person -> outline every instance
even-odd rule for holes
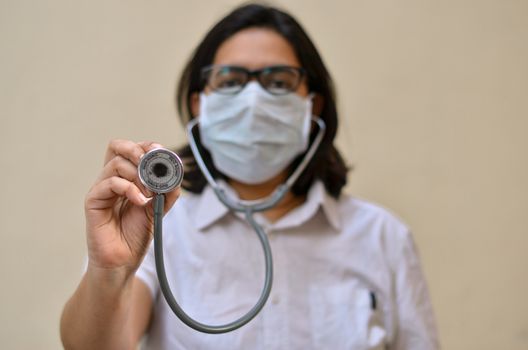
[[[410,230],[398,218],[376,205],[342,193],[348,170],[334,143],[338,125],[335,95],[331,78],[315,46],[298,22],[286,12],[266,5],[246,4],[235,9],[213,26],[194,52],[183,72],[177,91],[178,107],[183,123],[199,117],[198,146],[210,171],[234,195],[247,201],[267,196],[295,170],[318,131],[311,119],[313,114],[325,122],[326,128],[323,140],[308,166],[279,204],[255,217],[268,235],[273,253],[274,277],[270,299],[252,321],[235,331],[223,334],[200,333],[184,325],[171,311],[162,295],[156,276],[152,245],[152,195],[138,181],[137,164],[147,151],[162,146],[156,143],[115,140],[108,145],[103,171],[85,198],[88,264],[80,284],[64,308],[61,320],[61,339],[66,349],[134,349],[140,342],[149,349],[438,349],[438,343],[433,314],[425,281]],[[182,308],[198,321],[211,324],[221,324],[238,318],[256,303],[264,277],[262,252],[256,236],[244,217],[230,211],[217,199],[198,167],[188,145],[178,151],[185,167],[182,196],[179,189],[166,194],[164,226],[165,265],[170,284]]]

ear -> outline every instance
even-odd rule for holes
[[[192,116],[191,117],[193,118],[198,116],[200,112],[200,102],[199,93],[195,92],[191,94],[189,104],[190,102],[190,108]]]
[[[324,105],[324,97],[317,93],[316,92],[312,100],[312,114],[316,116],[320,116],[322,112]]]

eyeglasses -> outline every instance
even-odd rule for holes
[[[203,68],[201,72],[202,78],[213,91],[223,94],[236,94],[242,90],[253,76],[265,90],[274,95],[284,95],[296,91],[305,74],[304,68],[278,65],[251,71],[242,67],[225,65],[212,65]]]

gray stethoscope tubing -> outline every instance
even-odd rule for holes
[[[271,249],[265,233],[261,227],[255,222],[251,214],[246,213],[246,218],[251,224],[257,233],[265,254],[265,281],[262,293],[254,307],[244,315],[238,319],[230,323],[216,326],[203,324],[193,319],[180,307],[172,293],[167,279],[164,265],[162,235],[162,224],[164,201],[164,194],[159,194],[155,196],[154,209],[154,239],[155,261],[156,269],[161,290],[169,306],[179,319],[188,326],[196,330],[204,333],[217,334],[229,332],[238,329],[253,319],[260,311],[265,304],[270,294],[273,276],[273,271]]]
[[[199,118],[195,118],[188,123],[187,130],[190,146],[199,167],[220,201],[229,209],[238,212],[243,212],[246,219],[253,228],[259,239],[263,249],[265,260],[265,280],[261,294],[256,304],[244,315],[232,322],[222,325],[214,326],[201,323],[188,316],[179,305],[173,295],[166,276],[163,253],[162,232],[162,222],[165,196],[161,193],[156,194],[154,201],[154,245],[156,269],[161,290],[168,304],[177,317],[184,323],[197,331],[213,334],[225,333],[238,329],[254,318],[264,306],[271,292],[273,276],[273,264],[271,250],[266,234],[263,229],[253,218],[253,213],[263,211],[273,207],[285,196],[311,160],[323,138],[326,128],[325,124],[319,117],[312,117],[312,121],[316,123],[319,129],[317,135],[300,163],[284,184],[280,185],[270,196],[262,199],[251,201],[230,198],[212,176],[202,158],[195,141],[192,129],[199,123]]]

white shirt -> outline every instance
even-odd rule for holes
[[[226,334],[204,334],[187,327],[172,312],[160,291],[156,274],[152,246],[136,274],[151,290],[154,303],[153,318],[145,345],[145,349],[229,349],[372,349],[425,350],[438,348],[436,329],[426,284],[409,229],[386,210],[362,200],[345,195],[336,200],[327,194],[322,183],[317,182],[310,190],[306,202],[272,224],[259,214],[255,215],[268,235],[273,255],[274,277],[270,298],[260,313],[242,328]],[[212,325],[228,324],[246,313],[258,301],[264,280],[264,258],[258,238],[250,226],[242,217],[230,212],[219,202],[211,188],[207,187],[201,195],[187,195],[180,198],[164,220],[164,252],[167,274],[172,291],[181,307],[197,321]]]

